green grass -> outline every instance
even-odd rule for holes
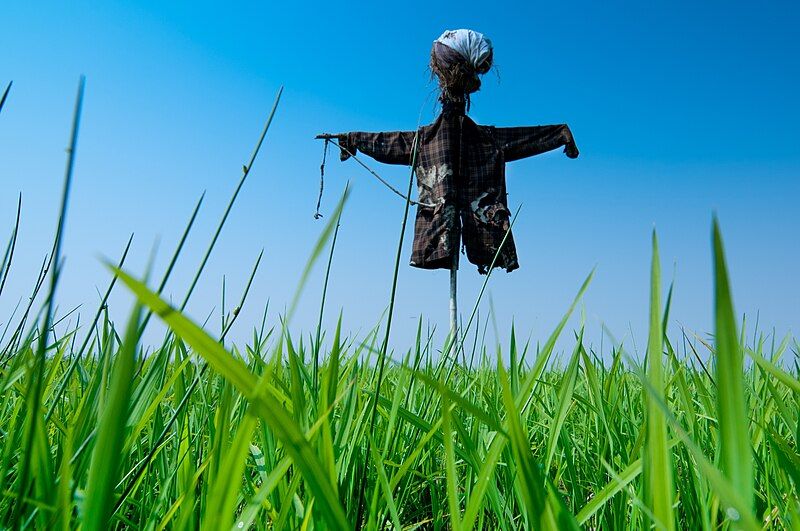
[[[471,339],[483,324],[474,310],[461,334],[440,344],[421,331],[404,352],[387,351],[391,313],[368,333],[357,337],[324,320],[324,293],[318,329],[302,335],[291,330],[291,318],[311,270],[327,255],[329,272],[339,219],[345,216],[346,191],[311,250],[293,303],[282,316],[267,313],[247,344],[233,345],[223,340],[241,312],[252,311],[246,295],[261,260],[260,255],[237,307],[226,315],[219,336],[200,327],[182,312],[208,260],[269,128],[274,107],[185,296],[172,308],[161,295],[201,205],[194,210],[168,268],[155,286],[124,269],[130,241],[119,261],[109,267],[109,287],[89,326],[67,326],[54,309],[60,238],[65,226],[73,141],[53,254],[35,287],[45,297],[41,312],[32,307],[4,321],[11,322],[0,342],[0,528],[275,529],[351,529],[358,521],[365,529],[723,529],[800,529],[798,438],[800,434],[800,390],[797,341],[748,334],[736,318],[719,227],[715,220],[710,248],[714,258],[715,292],[708,300],[716,315],[712,339],[682,337],[675,343],[666,335],[672,287],[663,305],[657,241],[654,233],[650,292],[649,333],[646,359],[640,364],[619,345],[600,353],[583,342],[583,322],[573,332],[564,329],[591,283],[591,274],[563,308],[563,318],[539,347],[519,346],[513,330],[508,348]],[[139,301],[121,334],[104,306],[112,289],[128,289]],[[143,346],[140,339],[152,315],[170,330],[160,345]],[[17,231],[15,227],[0,268],[0,279],[9,276]],[[570,348],[561,354],[554,345],[567,343]]]

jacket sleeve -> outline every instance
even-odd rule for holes
[[[343,161],[360,151],[365,154],[380,162],[389,164],[410,165],[411,161],[415,134],[414,131],[400,131],[396,132],[381,132],[377,133],[361,132],[351,132],[338,135],[339,144],[343,148],[339,156]]]
[[[577,156],[577,149],[571,131],[565,123],[558,125],[553,125],[522,127],[494,128],[495,140],[503,151],[505,160],[512,161],[540,154],[564,146],[566,147],[565,152],[572,157]]]

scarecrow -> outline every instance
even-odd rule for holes
[[[523,127],[499,127],[478,125],[466,115],[470,106],[470,95],[481,87],[480,77],[493,66],[493,49],[490,40],[480,33],[465,29],[445,31],[433,44],[430,59],[431,73],[437,77],[440,93],[441,113],[434,122],[415,131],[377,132],[352,132],[333,135],[323,134],[316,137],[336,141],[343,161],[360,152],[382,163],[412,165],[417,178],[418,198],[413,247],[410,264],[419,269],[450,269],[450,314],[451,334],[456,331],[456,286],[460,243],[465,248],[467,258],[483,275],[492,267],[500,267],[510,272],[519,267],[514,241],[510,233],[510,212],[508,208],[505,175],[505,163],[561,148],[568,157],[576,158],[579,153],[569,127],[565,124]]]

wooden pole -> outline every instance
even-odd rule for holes
[[[451,340],[455,341],[457,326],[458,313],[457,308],[457,277],[459,257],[458,254],[458,250],[455,251],[450,271],[450,295],[449,299],[450,319],[450,330]]]

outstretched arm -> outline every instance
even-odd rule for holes
[[[377,133],[361,132],[352,132],[333,135],[318,135],[317,138],[335,138],[341,149],[340,157],[343,161],[360,151],[380,162],[390,164],[410,165],[411,161],[415,131],[398,131],[396,132],[381,132]]]
[[[572,134],[567,124],[523,127],[493,128],[495,137],[503,152],[506,161],[512,161],[540,154],[564,146],[564,153],[571,158],[576,158],[579,153]]]

